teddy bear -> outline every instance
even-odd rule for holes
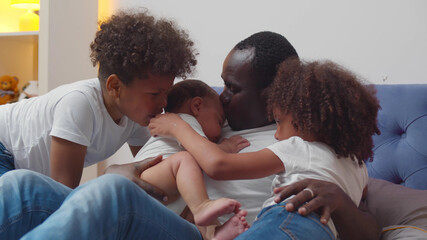
[[[8,103],[14,100],[18,97],[19,93],[18,84],[19,81],[17,77],[7,76],[9,75],[5,75],[0,77],[0,105]]]

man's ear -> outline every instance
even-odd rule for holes
[[[203,99],[200,97],[195,97],[190,100],[190,109],[193,115],[193,116],[197,117],[200,111],[201,107],[201,106],[203,103]]]
[[[123,84],[119,78],[116,74],[112,74],[107,78],[105,86],[106,88],[107,93],[112,97],[115,98],[119,98],[122,85]]]

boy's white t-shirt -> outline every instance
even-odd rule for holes
[[[50,155],[51,135],[60,138],[88,147],[84,163],[85,167],[108,158],[113,154],[126,142],[133,146],[143,146],[150,136],[147,129],[132,121],[126,117],[122,117],[121,122],[117,125],[109,114],[104,104],[99,80],[96,78],[63,85],[42,96],[26,99],[19,102],[0,106],[0,142],[13,154],[16,168],[21,168],[33,170],[50,176]]]

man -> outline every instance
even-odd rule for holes
[[[200,235],[193,225],[179,217],[151,198],[135,184],[123,177],[113,174],[106,174],[76,189],[64,202],[61,207],[42,224],[27,235],[23,239],[42,238],[71,238],[113,238],[168,239],[172,237],[179,239],[201,239]],[[222,76],[226,88],[221,95],[229,127],[224,130],[224,137],[239,134],[251,141],[251,147],[247,151],[259,150],[275,141],[274,137],[275,125],[267,119],[265,97],[262,90],[273,80],[278,64],[288,57],[297,55],[291,44],[281,35],[269,32],[262,32],[253,35],[236,45],[228,55],[224,63]],[[378,237],[375,219],[359,211],[347,196],[334,184],[312,180],[300,182],[287,188],[280,194],[281,198],[300,192],[290,203],[297,207],[308,200],[303,212],[305,214],[318,209],[323,210],[323,216],[328,218],[331,213],[339,233],[343,239],[374,239]],[[270,194],[271,178],[226,182],[208,180],[207,185],[211,199],[217,196],[234,198],[242,203],[242,208],[249,211],[248,220],[252,220]],[[151,163],[141,162],[108,168],[107,172],[121,174],[135,182],[139,182],[139,175]],[[25,181],[18,179],[10,180],[16,185]],[[36,181],[37,177],[31,176],[31,181]],[[302,191],[307,187],[312,191]]]

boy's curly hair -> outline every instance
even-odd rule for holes
[[[219,96],[217,92],[211,87],[202,81],[194,79],[187,79],[176,84],[171,87],[168,93],[167,104],[165,108],[165,112],[177,112],[178,109],[181,108],[186,101],[195,97],[208,98],[218,98]]]
[[[185,78],[187,74],[191,73],[197,62],[195,56],[197,53],[193,46],[194,45],[185,31],[178,28],[174,22],[164,19],[156,19],[145,10],[139,11],[122,11],[100,24],[100,29],[96,34],[94,41],[90,44],[91,52],[91,61],[95,67],[98,62],[99,66],[99,77],[101,81],[105,81],[111,74],[117,74],[121,81],[127,85],[136,77],[144,79],[149,71],[153,74],[168,75]]]
[[[380,134],[377,124],[377,114],[380,107],[379,102],[375,95],[375,89],[371,86],[363,85],[353,73],[334,63],[329,61],[320,62],[318,61],[306,63],[296,59],[288,59],[281,64],[274,82],[268,89],[268,107],[269,117],[272,118],[273,108],[280,109],[283,114],[291,114],[294,127],[300,132],[309,134],[314,137],[316,141],[326,143],[334,149],[338,157],[349,157],[357,160],[361,165],[364,160],[371,160],[373,155],[373,145],[372,134]]]

